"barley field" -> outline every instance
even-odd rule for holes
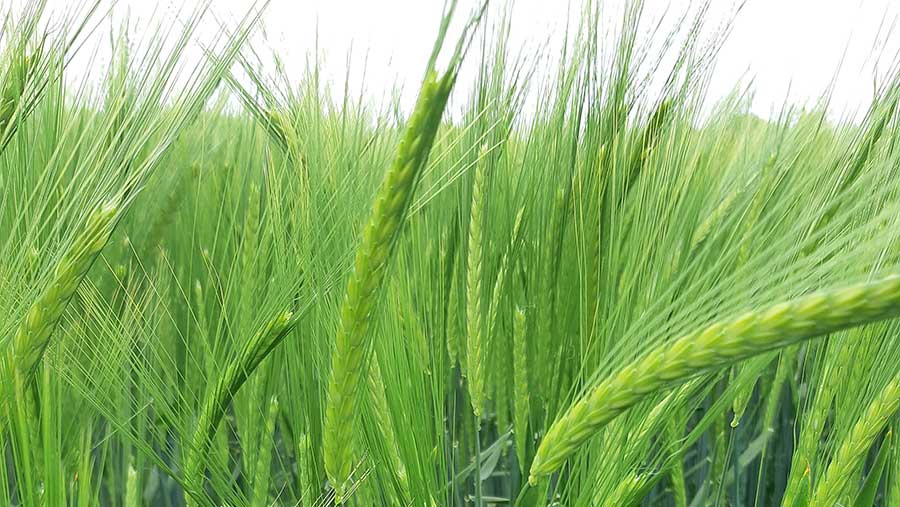
[[[69,80],[71,62],[107,17],[107,3],[88,1],[66,18],[53,17],[42,0],[28,0],[23,9],[0,8],[0,365],[0,506],[319,507],[334,506],[863,507],[900,505],[900,319],[900,64],[884,69],[866,113],[856,120],[832,115],[827,97],[810,107],[787,106],[770,120],[752,115],[742,88],[708,108],[708,83],[728,26],[705,33],[699,26],[716,22],[702,8],[670,33],[649,27],[640,1],[632,1],[613,22],[603,19],[601,1],[573,2],[581,13],[554,64],[509,45],[510,19],[499,1],[468,8],[449,0],[433,26],[434,48],[423,68],[413,107],[338,90],[321,79],[315,54],[300,80],[259,70],[261,5],[202,44],[202,65],[184,70],[199,24],[215,21],[215,1],[188,10],[189,22],[109,39],[113,57],[95,72],[101,86]]]

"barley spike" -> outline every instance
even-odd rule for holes
[[[33,304],[15,334],[12,353],[16,370],[22,374],[29,375],[39,363],[50,342],[51,337],[69,302],[95,259],[109,240],[119,208],[117,200],[109,200],[97,207],[90,215],[81,233],[56,267],[52,281],[44,292]]]
[[[601,382],[573,405],[549,429],[540,445],[530,470],[529,482],[535,484],[539,478],[555,471],[586,441],[614,418],[641,400],[643,396],[665,386],[680,383],[705,371],[726,366],[738,361],[803,340],[859,325],[890,318],[900,314],[900,275],[890,275],[874,281],[808,295],[774,305],[762,311],[750,311],[735,318],[720,321],[660,346]]]
[[[514,384],[514,427],[516,450],[520,466],[524,470],[526,463],[528,425],[530,410],[530,398],[528,382],[526,335],[527,327],[526,314],[522,308],[516,307],[514,315],[513,348]]]
[[[850,479],[858,468],[864,463],[870,448],[900,407],[900,373],[888,383],[871,403],[841,443],[826,470],[822,479],[814,490],[810,507],[830,507],[837,504],[841,496],[850,486]]]
[[[296,323],[298,316],[293,310],[287,310],[278,314],[255,333],[252,338],[242,345],[235,358],[225,368],[204,400],[199,413],[197,425],[186,458],[185,479],[193,485],[194,494],[199,494],[202,489],[204,469],[203,464],[214,439],[217,427],[232,399],[254,370],[283,339]]]
[[[481,415],[484,402],[484,387],[485,381],[484,358],[486,346],[483,342],[482,325],[482,214],[484,183],[486,167],[484,163],[478,163],[475,170],[472,194],[472,202],[470,214],[466,282],[466,351],[468,370],[468,388],[474,414],[478,420]]]
[[[334,489],[337,503],[343,503],[352,466],[352,446],[356,399],[365,378],[366,358],[371,348],[371,338],[368,333],[369,317],[373,310],[392,250],[401,230],[421,170],[426,162],[456,76],[455,70],[445,73],[440,79],[432,70],[428,73],[394,160],[387,172],[376,196],[355,260],[342,305],[340,322],[332,355],[332,365],[327,398],[323,444],[325,467]]]

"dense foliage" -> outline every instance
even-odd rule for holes
[[[587,0],[554,69],[508,46],[511,20],[500,5],[457,12],[448,4],[412,111],[334,92],[321,78],[315,56],[301,82],[262,73],[250,40],[259,20],[256,12],[204,45],[205,64],[185,75],[185,53],[208,11],[199,6],[182,26],[161,25],[135,42],[119,36],[100,91],[66,80],[68,63],[105,16],[102,4],[88,4],[51,30],[40,0],[4,17],[0,51],[0,347],[0,505],[306,506],[347,505],[693,506],[710,505],[855,506],[900,505],[900,444],[892,434],[900,421],[900,204],[899,72],[887,75],[862,121],[836,121],[824,103],[766,120],[750,115],[745,94],[737,93],[706,111],[705,87],[727,26],[704,38],[704,9],[664,33],[645,23],[640,2],[632,2],[615,24],[604,21],[598,4]]]

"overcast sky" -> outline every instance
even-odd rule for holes
[[[900,36],[893,27],[900,12],[900,2],[893,0],[748,0],[735,19],[731,33],[720,55],[709,93],[713,100],[729,92],[738,83],[753,82],[753,112],[768,117],[786,101],[800,105],[818,100],[837,74],[832,109],[837,114],[863,109],[871,99],[876,76],[882,76],[896,60]],[[396,84],[404,85],[407,95],[415,91],[432,44],[443,0],[271,0],[263,18],[266,39],[258,45],[277,52],[285,62],[290,74],[299,75],[316,41],[324,57],[325,74],[338,82],[343,82],[348,52],[352,46],[356,71],[365,57],[367,64],[365,84],[359,71],[353,78],[355,87],[363,86],[374,99],[384,98]],[[512,48],[545,49],[553,53],[564,29],[568,13],[578,11],[583,0],[516,0],[513,5],[511,44]],[[115,8],[112,24],[128,15],[133,21],[176,11],[185,3],[168,0],[119,0]],[[212,0],[212,10],[219,19],[232,20],[241,17],[254,2],[250,0]],[[667,12],[677,15],[693,2],[689,0],[646,0],[646,13],[652,18]],[[712,0],[709,31],[727,21],[737,4],[731,0]],[[614,14],[625,0],[606,0],[607,11]],[[48,0],[51,9],[63,9],[71,0]],[[217,29],[213,18],[201,29],[209,34]],[[477,0],[460,0],[462,14]],[[492,0],[495,6],[504,4],[504,0]]]

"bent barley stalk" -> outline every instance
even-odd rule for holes
[[[369,317],[374,307],[390,256],[403,224],[421,170],[427,161],[448,97],[457,76],[454,67],[439,78],[431,69],[425,79],[418,100],[398,148],[396,156],[375,198],[373,208],[358,248],[352,273],[349,279],[342,306],[340,324],[335,340],[327,399],[323,440],[323,449],[326,472],[334,488],[337,503],[343,503],[352,465],[352,447],[356,400],[366,372],[365,358],[371,347],[371,338],[368,334]]]
[[[867,408],[838,448],[823,477],[815,489],[809,507],[830,507],[837,504],[841,496],[850,486],[850,481],[854,473],[864,462],[870,448],[900,407],[900,373],[887,384]]]
[[[201,495],[205,470],[203,464],[214,439],[217,427],[232,399],[251,374],[268,355],[284,338],[296,322],[298,317],[294,310],[287,310],[280,313],[268,322],[249,340],[239,350],[234,360],[229,363],[217,380],[213,388],[205,398],[198,417],[198,422],[187,452],[184,480],[193,487],[192,495]]]
[[[875,281],[812,294],[774,305],[762,311],[750,311],[736,318],[721,321],[660,346],[600,383],[578,401],[550,427],[539,447],[530,470],[529,482],[536,485],[538,478],[556,471],[587,440],[614,418],[641,400],[643,396],[668,385],[680,383],[705,371],[729,365],[737,361],[805,339],[872,322],[891,318],[900,314],[900,275],[890,275]]]

